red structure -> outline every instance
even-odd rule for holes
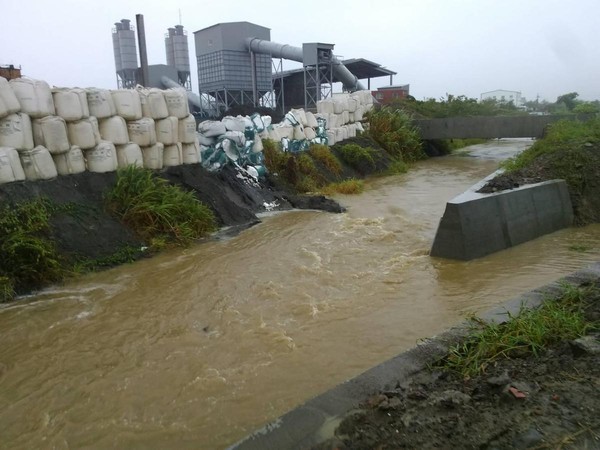
[[[388,104],[401,99],[406,98],[409,94],[409,84],[405,85],[400,85],[381,87],[376,91],[372,91],[373,97],[381,104]]]
[[[10,80],[16,78],[21,78],[21,67],[16,67],[13,65],[0,65],[0,76],[4,77],[5,79]]]

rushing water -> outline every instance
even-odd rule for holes
[[[0,447],[5,448],[222,448],[307,399],[414,345],[418,339],[441,332],[471,312],[478,312],[600,259],[600,226],[563,230],[479,260],[460,262],[429,258],[428,252],[446,201],[497,168],[498,159],[530,143],[517,140],[493,142],[472,148],[472,156],[438,158],[425,161],[405,175],[374,179],[362,196],[338,198],[349,210],[343,215],[298,210],[266,217],[262,223],[231,239],[210,242],[84,277],[54,288],[0,310]],[[587,251],[573,251],[575,245]]]

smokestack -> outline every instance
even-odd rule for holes
[[[141,14],[136,14],[136,19],[138,38],[138,42],[140,54],[141,76],[140,85],[147,86],[149,80],[148,67],[148,63],[146,46],[145,31],[143,15]]]

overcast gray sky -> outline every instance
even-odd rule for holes
[[[135,24],[135,14],[144,14],[149,62],[153,64],[165,63],[164,36],[168,27],[178,24],[180,9],[183,24],[189,35],[193,90],[198,91],[193,32],[220,22],[247,21],[270,28],[272,41],[300,46],[304,42],[326,42],[335,44],[334,53],[345,58],[364,57],[397,72],[394,84],[410,84],[412,93],[417,99],[442,97],[447,93],[479,98],[480,93],[497,89],[518,90],[529,99],[539,98],[554,101],[559,94],[575,91],[585,100],[600,99],[600,38],[598,34],[600,15],[600,0],[351,0],[305,0],[299,1],[223,0],[219,1],[197,0],[115,0],[93,1],[71,0],[0,0],[0,64],[22,65],[24,75],[45,80],[55,86],[116,88],[111,29],[119,19],[128,18]],[[388,84],[390,79],[383,78],[372,81],[372,88]]]

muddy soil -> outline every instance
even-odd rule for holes
[[[500,360],[494,367],[489,367],[484,375],[465,380],[454,373],[431,370],[423,371],[391,391],[378,393],[363,401],[357,409],[348,414],[335,431],[335,437],[314,448],[319,450],[328,449],[520,449],[528,448],[545,449],[573,448],[578,449],[600,449],[600,334],[593,334],[579,340],[560,343],[548,349],[542,356]],[[600,298],[593,298],[586,314],[588,320],[597,322],[600,318]]]
[[[85,258],[97,259],[110,256],[124,247],[143,247],[144,243],[133,232],[107,213],[104,208],[103,196],[115,183],[117,173],[85,173],[58,177],[52,180],[17,182],[0,185],[0,203],[17,203],[45,196],[57,205],[69,205],[65,210],[53,215],[51,221],[53,238],[61,254],[70,259]],[[310,197],[292,194],[277,189],[266,179],[259,183],[245,172],[229,165],[217,173],[208,172],[198,164],[167,168],[159,174],[172,183],[192,192],[214,211],[218,226],[242,229],[260,221],[255,214],[269,210],[304,209],[316,209],[340,213],[343,209],[335,202],[324,197]]]

